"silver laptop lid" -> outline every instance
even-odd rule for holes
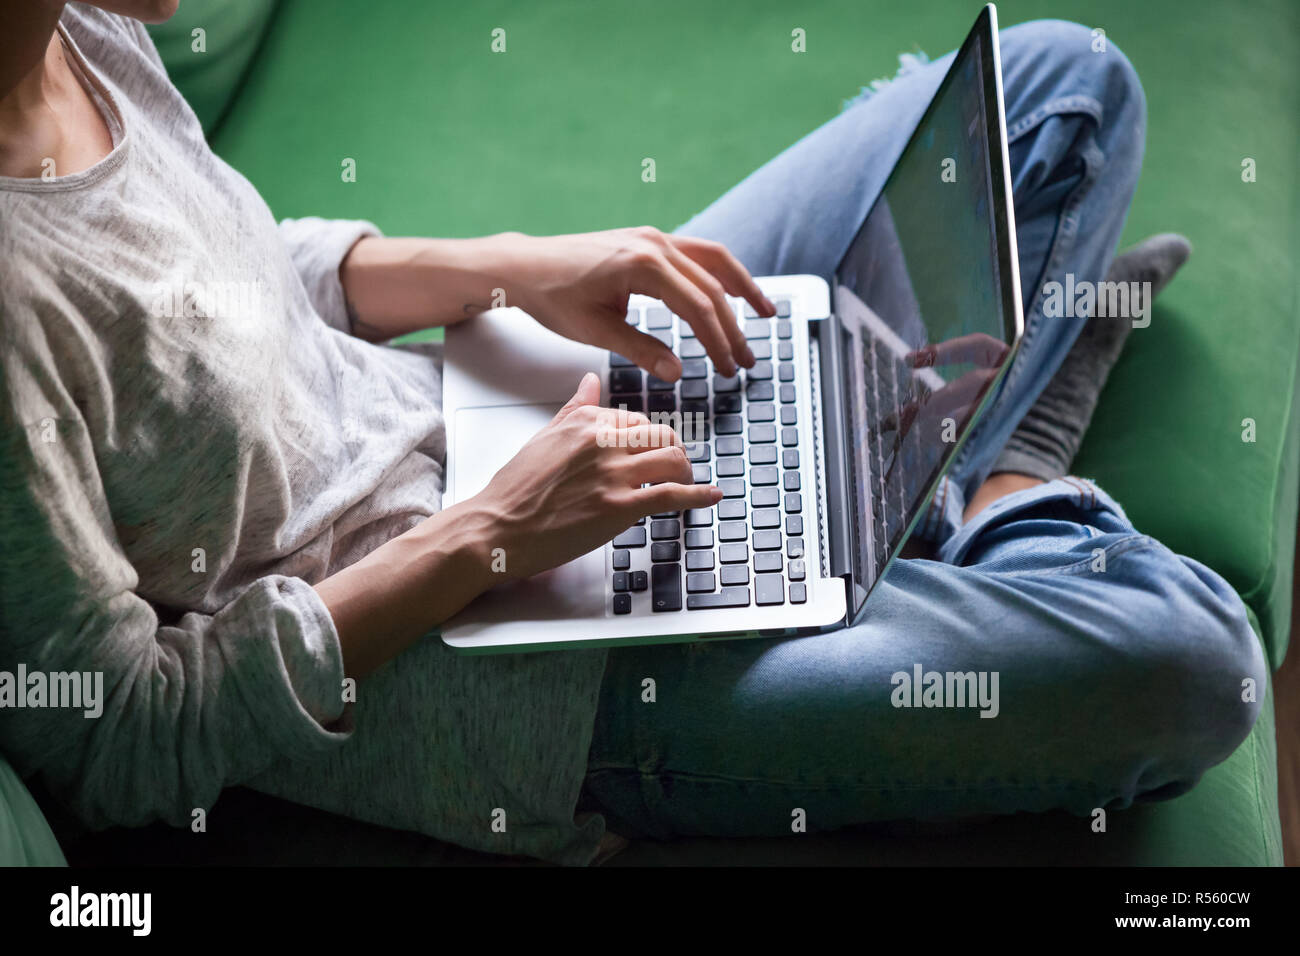
[[[1012,357],[1023,330],[995,8],[990,4],[983,9],[835,273],[834,306],[844,348],[843,386],[850,511],[850,621],[859,619],[868,593],[904,543]]]

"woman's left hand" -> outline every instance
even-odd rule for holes
[[[616,352],[665,381],[675,381],[681,374],[680,360],[656,338],[626,323],[629,294],[641,293],[658,299],[690,325],[720,374],[735,375],[738,366],[751,367],[755,360],[727,296],[743,297],[761,316],[770,317],[776,310],[741,263],[720,242],[666,234],[650,226],[539,238],[516,233],[493,237],[503,244],[506,305],[517,305],[546,327],[567,338]]]

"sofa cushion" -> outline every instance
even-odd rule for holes
[[[183,93],[209,138],[222,119],[260,45],[274,13],[277,0],[185,0],[173,17],[161,24],[150,25],[148,29],[172,80]]]

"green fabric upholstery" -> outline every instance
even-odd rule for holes
[[[958,44],[976,10],[965,0],[912,4],[836,0],[794,5],[778,0],[661,0],[652,7],[556,0],[543,4],[488,0],[470,5],[283,0],[255,61],[211,139],[218,152],[253,181],[279,216],[311,215],[370,218],[390,234],[477,235],[510,228],[546,234],[649,222],[670,229],[825,118],[872,79],[893,74],[898,52],[921,49],[935,56]],[[1300,7],[1291,0],[1265,0],[1249,5],[1171,0],[1009,0],[998,5],[1003,26],[1038,17],[1061,17],[1098,27],[1130,57],[1144,81],[1149,109],[1146,165],[1125,232],[1126,243],[1156,231],[1183,231],[1197,247],[1191,263],[1162,297],[1150,327],[1135,333],[1108,386],[1078,465],[1119,499],[1139,528],[1216,569],[1243,595],[1275,666],[1286,649],[1300,470],[1296,384],[1300,332],[1296,278],[1300,201],[1294,157],[1300,149]],[[1272,700],[1246,743],[1183,798],[1110,814],[1105,835],[1063,814],[1014,817],[951,832],[906,825],[780,841],[693,841],[636,844],[615,862],[746,862],[1272,864],[1281,863]],[[178,83],[211,123],[222,113],[212,89],[194,74],[187,43],[163,51]],[[310,862],[301,841],[264,860]],[[202,21],[212,0],[186,0],[181,13]],[[806,30],[807,53],[791,53],[791,30]],[[657,182],[640,180],[644,157],[656,159]],[[506,53],[489,50],[494,28],[506,30]],[[356,160],[357,182],[342,182],[341,163]],[[1241,179],[1246,158],[1255,160],[1256,181]],[[1244,418],[1254,420],[1254,442],[1242,441]],[[242,33],[231,58],[249,48]]]
[[[65,864],[64,855],[41,811],[16,773],[4,758],[0,756],[0,866],[60,866]]]
[[[162,24],[148,26],[149,32],[175,83],[181,88],[207,134],[212,136],[237,92],[271,22],[278,0],[185,0],[172,18]]]

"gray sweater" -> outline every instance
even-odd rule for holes
[[[63,41],[114,135],[112,154],[84,172],[50,179],[0,179],[0,675],[102,674],[102,714],[68,706],[18,706],[0,692],[0,750],[26,775],[35,774],[86,823],[140,825],[157,818],[185,827],[229,785],[240,783],[356,818],[422,832],[470,847],[573,863],[589,862],[604,827],[600,817],[574,821],[605,657],[601,650],[482,658],[458,658],[432,634],[358,686],[356,704],[346,702],[338,635],[313,585],[439,509],[445,452],[438,349],[378,347],[349,336],[337,265],[357,238],[377,231],[368,223],[299,219],[279,223],[249,182],[213,154],[140,23],[71,3],[60,21]],[[220,810],[194,839],[213,839]]]

